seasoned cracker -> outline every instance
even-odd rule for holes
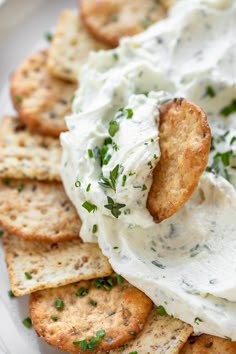
[[[236,352],[236,342],[232,342],[231,340],[217,337],[205,334],[204,334],[197,337],[190,337],[188,341],[185,345],[180,353],[181,354],[235,354]]]
[[[132,36],[143,31],[153,23],[166,17],[167,8],[162,4],[155,0],[132,0],[128,1],[124,0],[80,0],[79,4],[81,16],[84,23],[88,29],[94,36],[96,38],[114,47],[118,45],[121,38],[125,36]]]
[[[93,281],[83,281],[78,283],[58,288],[40,291],[32,294],[30,298],[30,313],[33,325],[38,335],[44,339],[48,344],[53,345],[62,350],[77,353],[95,353],[100,350],[103,353],[119,346],[132,338],[141,331],[152,308],[152,303],[150,299],[140,291],[125,281],[121,284],[113,286],[111,290],[106,290],[103,285],[98,289]],[[91,341],[91,338],[100,330],[105,330],[105,335],[93,350],[82,350],[78,342],[84,340]],[[58,299],[63,301],[64,308],[59,311],[55,305]],[[53,321],[53,318],[57,317],[57,321]],[[115,279],[113,276],[113,284],[115,284]]]
[[[62,184],[54,182],[50,183],[39,182],[28,180],[15,180],[6,178],[0,181],[0,224],[6,231],[10,233],[28,240],[52,242],[56,242],[64,240],[70,240],[79,237],[81,222],[74,207],[66,195]]]
[[[69,83],[53,77],[48,72],[46,67],[47,57],[48,56],[47,51],[40,51],[26,58],[16,70],[11,79],[11,95],[14,106],[20,117],[31,130],[39,132],[46,135],[57,137],[62,132],[66,130],[66,126],[64,116],[71,112],[71,100],[77,87],[76,84]]]
[[[156,308],[153,308],[145,325],[142,331],[138,335],[135,339],[129,342],[122,348],[110,351],[110,354],[120,354],[118,353],[127,354],[135,352],[140,353],[150,354],[178,354],[180,350],[186,342],[188,338],[192,332],[192,327],[186,323],[179,320],[171,317],[167,315],[163,316],[158,315]]]
[[[199,179],[207,164],[210,147],[211,137],[210,129],[208,125],[206,115],[199,107],[185,99],[176,99],[161,106],[160,111],[160,125],[159,130],[161,157],[153,173],[153,182],[148,197],[147,206],[156,223],[158,223],[174,214],[189,198],[198,184]]]
[[[82,280],[86,280],[110,275],[112,270],[106,257],[103,256],[97,244],[87,243],[83,243],[79,238],[74,240],[61,242],[50,244],[32,241],[28,241],[12,235],[4,234],[3,241],[5,256],[12,290],[15,296],[20,296],[34,292],[38,290],[56,287],[76,282]],[[32,279],[28,279],[25,275],[26,271]]]
[[[0,127],[0,178],[6,177],[9,178],[21,179],[25,178],[41,180],[57,181],[61,181],[60,171],[61,147],[58,139],[51,137],[44,136],[30,132],[22,121],[17,117],[9,116],[2,119]]]
[[[102,49],[108,49],[109,47],[93,38],[87,30],[77,14],[69,10],[64,10],[60,15],[55,33],[53,37],[49,51],[49,55],[47,63],[47,66],[50,73],[58,77],[74,82],[78,82],[79,72],[82,66],[86,61],[90,52]]]

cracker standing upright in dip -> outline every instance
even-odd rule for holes
[[[179,0],[171,10],[169,17],[136,37],[124,39],[118,48],[111,51],[92,54],[80,77],[80,86],[73,104],[73,113],[67,120],[69,132],[62,134],[63,158],[61,171],[66,192],[76,207],[83,222],[81,237],[88,242],[97,241],[116,272],[123,275],[128,281],[145,292],[157,305],[163,305],[168,313],[191,324],[196,333],[203,332],[236,340],[236,240],[235,236],[236,198],[236,173],[235,169],[236,133],[236,31],[235,26],[236,2],[228,0]],[[156,225],[146,208],[146,200],[152,181],[150,173],[160,157],[158,143],[158,129],[153,119],[157,117],[156,106],[167,99],[178,96],[187,98],[202,107],[207,113],[213,136],[208,171],[202,175],[199,185],[191,198],[174,216]]]

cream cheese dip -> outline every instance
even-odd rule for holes
[[[168,18],[156,24],[140,35],[122,40],[120,46],[114,50],[92,53],[80,76],[80,87],[73,102],[73,114],[67,118],[68,132],[61,134],[63,153],[61,173],[66,192],[76,207],[83,222],[81,237],[85,242],[98,242],[103,252],[109,259],[114,270],[143,291],[158,305],[163,305],[168,313],[189,323],[194,327],[195,333],[207,333],[236,340],[236,134],[236,2],[228,0],[181,0],[172,8]],[[146,208],[146,200],[152,181],[152,171],[160,157],[158,141],[159,105],[173,97],[185,97],[201,106],[207,113],[213,136],[210,157],[207,171],[202,176],[198,187],[187,203],[172,217],[156,225]]]

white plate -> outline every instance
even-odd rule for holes
[[[27,54],[33,51],[38,46],[43,47],[48,46],[43,36],[46,32],[55,26],[58,15],[63,8],[75,8],[77,4],[77,0],[6,0],[5,1],[0,0],[0,102],[1,112],[0,117],[6,114],[10,114],[14,113],[9,96],[9,76],[14,69]],[[29,315],[28,308],[28,297],[16,298],[10,299],[8,295],[8,291],[10,287],[8,276],[4,260],[2,245],[0,245],[0,267],[1,271],[0,282],[0,354],[51,354],[64,353],[49,346],[37,337],[33,329],[28,329],[23,326],[22,320]]]

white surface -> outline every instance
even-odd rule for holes
[[[47,45],[43,38],[45,33],[51,28],[55,26],[58,15],[61,9],[76,7],[78,1],[74,0],[19,0],[8,0],[0,6],[0,98],[1,116],[14,112],[10,100],[8,92],[9,88],[8,78],[10,74],[23,58],[35,48],[37,42],[41,45]],[[28,329],[23,326],[22,320],[28,316],[28,297],[10,299],[8,295],[8,291],[10,287],[1,243],[0,246],[0,267],[1,271],[0,282],[0,354],[49,354],[64,353],[45,344],[42,340],[38,339],[33,329]]]

